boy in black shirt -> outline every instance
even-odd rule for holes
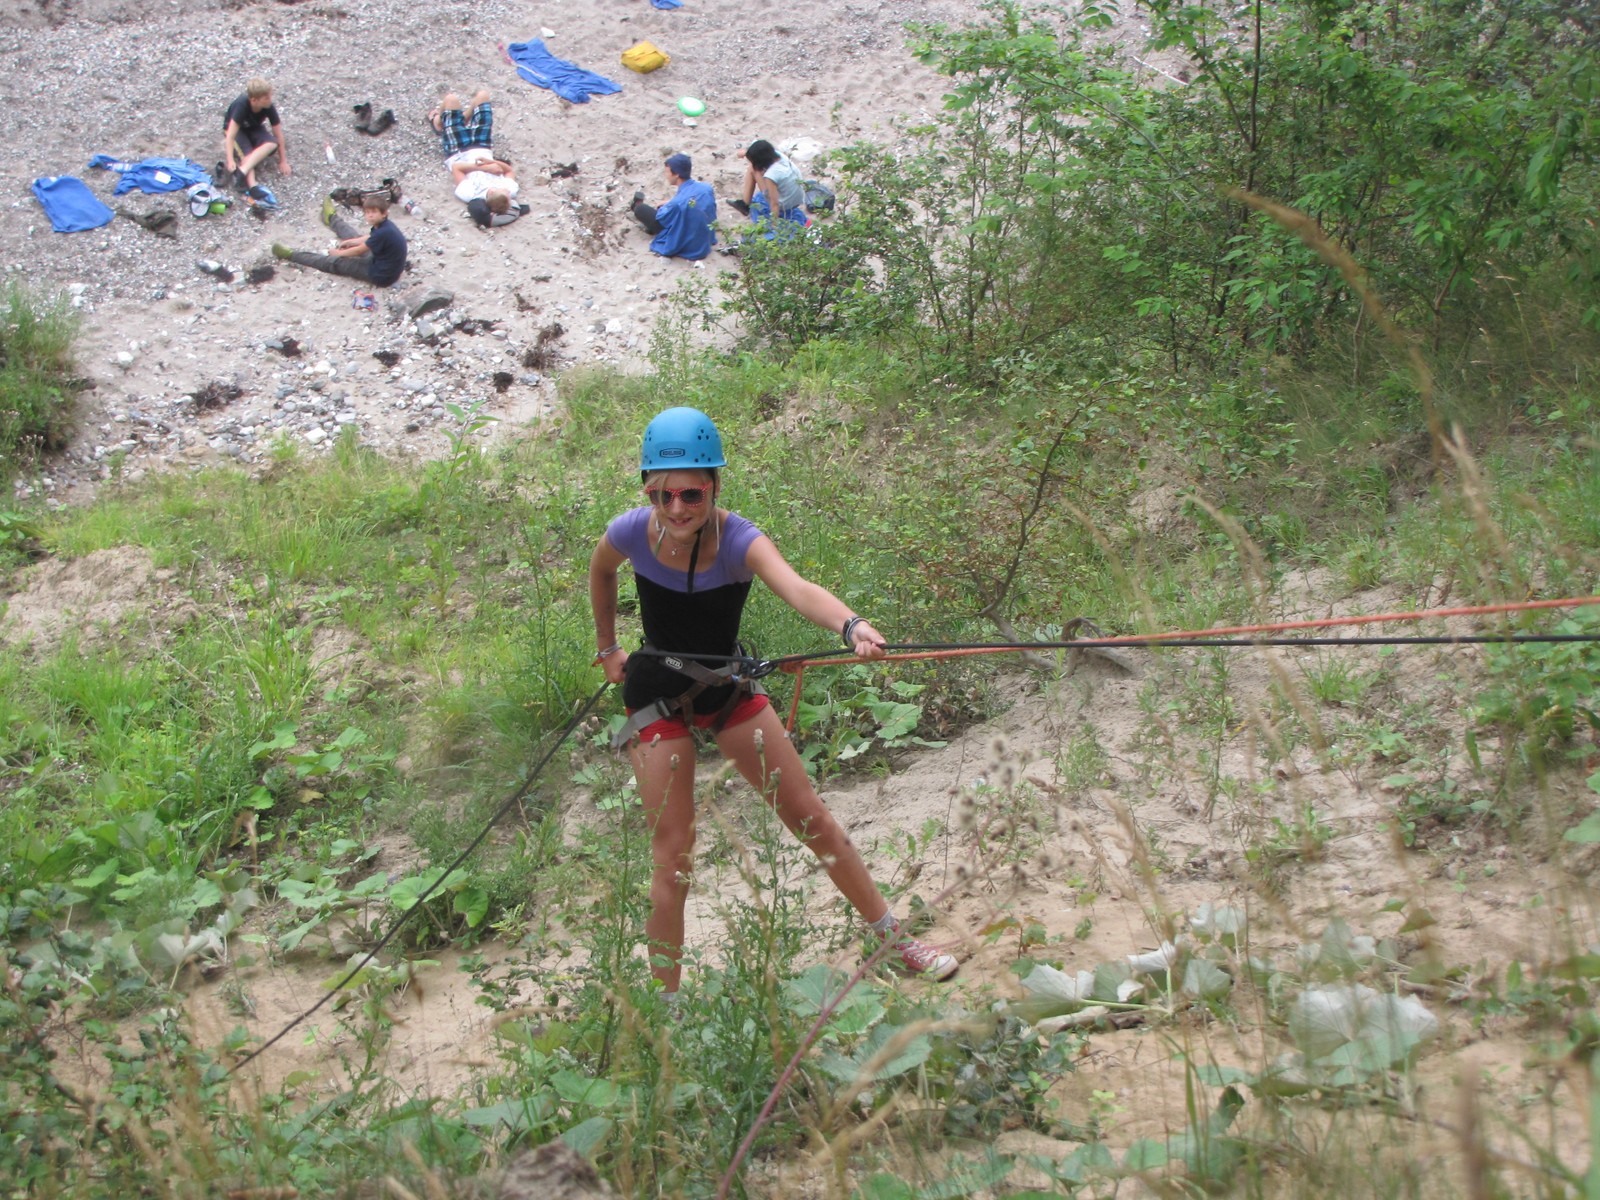
[[[323,218],[339,239],[328,254],[294,250],[283,244],[273,244],[272,253],[278,258],[332,274],[366,281],[378,286],[389,286],[397,281],[406,265],[407,243],[403,233],[388,217],[390,202],[386,195],[374,194],[363,197],[363,215],[370,228],[366,234],[360,233],[336,211],[331,199],[324,204]]]
[[[225,117],[224,148],[224,165],[232,179],[216,180],[220,186],[231,182],[242,190],[256,186],[255,168],[276,151],[278,170],[286,177],[291,173],[280,116],[272,100],[272,88],[265,79],[255,78],[248,81],[246,93],[230,104]]]

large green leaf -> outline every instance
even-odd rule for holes
[[[610,1118],[595,1116],[583,1121],[562,1133],[561,1138],[577,1153],[586,1158],[592,1157],[594,1151],[612,1130],[614,1123]]]
[[[555,1111],[554,1097],[549,1092],[541,1092],[480,1108],[465,1110],[460,1118],[464,1124],[474,1128],[503,1127],[510,1133],[523,1133],[548,1121]]]
[[[878,1002],[875,989],[859,981],[842,999],[838,999],[850,977],[843,972],[825,964],[817,964],[784,985],[791,1010],[800,1016],[816,1016],[828,1002],[837,1001],[832,1013],[838,1015],[848,1011],[855,1006]]]
[[[622,1089],[612,1081],[590,1077],[571,1070],[563,1070],[555,1073],[550,1080],[551,1085],[562,1100],[568,1103],[596,1108],[608,1108],[614,1106],[622,1096]]]
[[[832,1050],[825,1052],[819,1061],[824,1070],[838,1080],[848,1083],[860,1081],[881,1082],[911,1071],[926,1061],[931,1052],[931,1041],[926,1035],[919,1034],[902,1043],[898,1040],[903,1036],[902,1027],[880,1024],[874,1028],[862,1045],[849,1057]],[[894,1047],[888,1058],[879,1059],[879,1055],[893,1043]]]

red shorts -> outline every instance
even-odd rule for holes
[[[646,745],[659,736],[662,741],[691,737],[690,728],[680,716],[674,716],[655,721],[640,730],[638,737],[641,744]],[[751,720],[770,705],[768,695],[754,694],[746,697],[732,709],[723,725],[727,729]],[[694,715],[693,724],[696,729],[710,729],[718,717],[716,713]],[[630,716],[636,710],[628,710]]]

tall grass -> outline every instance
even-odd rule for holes
[[[63,296],[47,296],[14,277],[0,291],[0,482],[6,483],[39,453],[63,448],[72,418],[74,349],[79,322]]]

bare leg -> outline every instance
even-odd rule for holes
[[[695,831],[694,797],[695,753],[693,738],[677,738],[648,745],[636,743],[630,753],[651,838],[652,868],[649,915],[645,927],[650,958],[666,957],[667,966],[652,964],[651,972],[667,992],[676,992],[680,984],[685,905],[689,887]]]
[[[276,142],[269,141],[253,149],[250,153],[239,160],[238,169],[244,173],[248,186],[255,186],[257,182],[255,175],[255,168],[279,150]]]
[[[782,822],[817,856],[837,888],[868,923],[880,920],[890,910],[854,844],[817,794],[775,711],[768,707],[754,718],[722,732],[717,738],[718,746],[749,782],[768,798]],[[755,745],[758,730],[761,735],[761,749]],[[778,774],[775,786],[771,776]]]
[[[479,88],[474,94],[464,110],[464,115],[470,117],[473,111],[480,105],[487,102],[492,98],[487,90]]]
[[[751,202],[759,185],[758,173],[752,164],[747,163],[743,181],[742,198],[746,205]]]

